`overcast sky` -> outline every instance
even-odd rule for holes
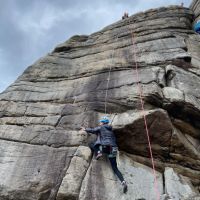
[[[124,11],[128,11],[130,15],[152,8],[171,5],[180,4],[184,1],[184,6],[189,6],[192,0],[0,0],[0,80],[0,93],[7,88],[10,84],[14,82],[19,75],[21,75],[26,68],[41,57],[52,51],[56,45],[67,40],[70,36],[77,34],[89,34],[98,30],[120,19]]]

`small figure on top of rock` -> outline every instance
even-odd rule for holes
[[[97,136],[97,140],[89,145],[92,150],[95,154],[97,160],[104,154],[107,156],[111,164],[112,168],[114,172],[120,180],[123,187],[123,192],[126,193],[128,188],[127,185],[127,184],[117,166],[116,158],[117,154],[117,150],[118,148],[116,142],[116,138],[112,129],[112,126],[110,125],[109,124],[110,121],[108,117],[103,117],[99,122],[99,126],[94,128],[86,128],[82,127],[82,130],[87,132],[88,133],[96,134]]]
[[[125,19],[129,17],[129,16],[128,12],[124,12],[124,16],[123,14],[122,19]]]

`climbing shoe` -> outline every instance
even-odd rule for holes
[[[102,157],[103,154],[102,153],[98,153],[96,157],[96,161],[97,160],[101,157]]]
[[[128,187],[126,181],[123,181],[122,184],[123,189],[123,193],[126,193],[128,189]]]

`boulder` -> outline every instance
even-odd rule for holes
[[[133,161],[127,154],[120,153],[118,160],[118,166],[127,182],[128,190],[127,194],[124,194],[120,182],[114,175],[109,162],[106,158],[97,161],[93,160],[83,181],[79,197],[80,200],[91,199],[103,199],[108,200],[108,199],[112,200],[117,199],[121,200],[121,199],[125,200],[134,199],[144,199],[153,200],[157,198],[157,194],[156,190],[158,189],[158,193],[163,194],[163,183],[162,174],[156,171],[157,185],[155,185],[155,181],[154,176],[152,172],[152,169],[141,164]]]
[[[164,173],[165,181],[165,192],[169,195],[170,199],[175,200],[187,199],[191,199],[196,193],[195,189],[192,185],[190,181],[187,177],[182,177],[184,176],[179,175],[171,168],[166,168]]]
[[[88,147],[80,146],[79,147],[76,151],[73,158],[72,158],[69,166],[64,177],[60,186],[59,189],[56,200],[63,200],[68,199],[75,200],[78,198],[82,182],[85,175],[89,166],[91,157],[91,151]]]

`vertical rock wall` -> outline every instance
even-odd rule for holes
[[[200,1],[198,0],[193,0],[190,6],[190,10],[191,8],[194,12],[195,21],[196,21],[200,20]]]
[[[140,99],[137,87],[135,65],[137,61],[145,104],[145,109],[155,163],[158,189],[162,199],[184,200],[199,199],[200,176],[200,37],[192,29],[194,12],[198,19],[199,1],[194,1],[190,9],[177,6],[173,6],[166,8],[152,9],[143,13],[136,14],[125,20],[119,21],[89,36],[74,36],[64,43],[57,46],[55,50],[28,67],[18,79],[0,95],[0,200],[71,200],[78,199],[83,200],[122,199],[126,200],[139,199],[153,200],[157,198],[154,188],[154,181],[143,119],[140,106]],[[117,159],[119,167],[128,183],[128,193],[124,196],[119,180],[114,176],[107,158],[97,161],[92,158],[91,152],[87,145],[94,138],[79,130],[80,126],[96,126],[99,118],[105,114],[105,98],[110,67],[111,67],[110,80],[108,87],[107,110],[109,116],[113,120],[112,124],[118,141],[119,151]],[[131,32],[135,35],[136,60],[134,60]]]

